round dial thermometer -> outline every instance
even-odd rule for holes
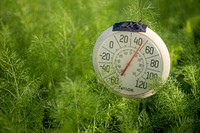
[[[138,22],[121,22],[115,24],[103,32],[100,36],[96,42],[93,52],[93,65],[96,73],[103,83],[116,94],[129,98],[144,98],[150,96],[154,94],[153,88],[149,87],[148,81],[155,77],[160,77],[164,81],[166,80],[169,74],[170,68],[170,60],[169,53],[165,44],[161,38],[154,32],[145,25]]]

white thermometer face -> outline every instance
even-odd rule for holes
[[[170,64],[169,61],[169,55],[167,50],[165,46],[158,46],[165,44],[160,40],[162,39],[152,40],[156,37],[154,32],[147,28],[146,33],[131,32],[125,31],[117,31],[113,32],[111,27],[100,36],[96,43],[95,48],[93,54],[93,62],[96,72],[103,83],[114,92],[122,96],[130,98],[142,98],[147,97],[153,94],[153,89],[149,88],[148,81],[149,80],[155,77],[161,77],[165,80],[169,73]],[[151,31],[153,34],[152,36],[150,35]]]

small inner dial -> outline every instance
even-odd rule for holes
[[[131,48],[128,49],[120,50],[116,55],[114,62],[114,65],[116,68],[117,73],[121,74],[124,69],[131,58],[136,51],[135,49]],[[144,69],[145,65],[145,62],[146,64],[144,57],[143,58],[142,54],[138,53],[135,57],[134,61],[132,62],[131,63],[129,66],[130,67],[124,75],[126,76],[130,76],[139,77],[144,74],[145,68]]]

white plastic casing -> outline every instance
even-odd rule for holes
[[[161,55],[162,63],[163,70],[161,76],[162,81],[165,82],[167,79],[169,75],[170,69],[170,58],[168,50],[163,40],[153,31],[147,27],[146,30],[146,32],[137,32],[136,34],[145,36],[147,37],[155,44]],[[101,46],[105,39],[112,35],[117,33],[118,32],[124,32],[122,31],[112,31],[113,27],[112,25],[111,27],[106,30],[100,35],[95,44],[93,51],[93,66],[96,73],[98,77],[102,80],[100,76],[100,72],[98,70],[98,57],[99,59],[98,53]],[[150,96],[154,94],[156,92],[152,90],[151,90],[145,93],[143,93],[138,95],[130,96],[122,95],[124,97],[133,98],[145,98]],[[121,95],[121,94],[118,93],[118,95]]]

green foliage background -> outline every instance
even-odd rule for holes
[[[147,133],[156,132],[183,133],[181,132],[195,133],[200,132],[200,43],[200,2],[197,0],[190,0],[186,1],[178,0],[158,0],[160,1],[130,0],[122,1],[116,0],[51,0],[46,1],[40,0],[1,0],[0,3],[0,132],[4,133],[39,132],[61,132],[78,133],[82,132],[87,133],[130,133],[134,132]],[[154,96],[144,99],[126,99],[115,95],[110,92],[101,84],[97,81],[92,65],[92,51],[96,40],[101,33],[116,22],[129,20],[134,21],[142,20],[146,24],[163,38],[169,50],[171,58],[171,71],[170,76],[167,82],[164,86],[156,85],[157,92]]]

